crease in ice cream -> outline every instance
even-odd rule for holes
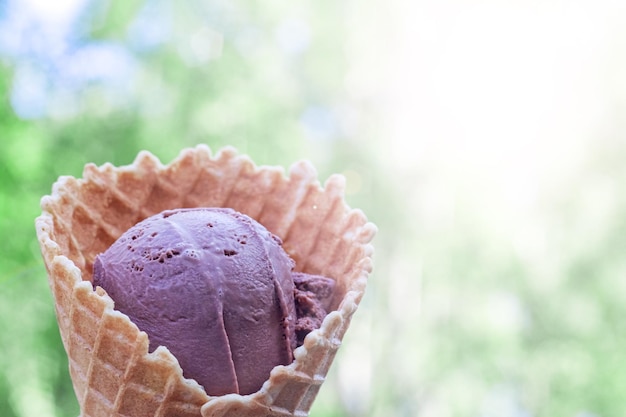
[[[97,256],[94,264],[93,285],[104,288],[115,303],[115,308],[125,314],[150,337],[150,352],[162,345],[168,348],[181,364],[184,376],[198,381],[210,396],[230,393],[249,394],[257,391],[268,378],[272,368],[277,365],[287,365],[293,361],[293,351],[310,331],[319,327],[330,306],[334,285],[332,278],[293,272],[294,262],[282,248],[282,242],[256,221],[231,209],[221,208],[172,209],[145,219],[128,230],[105,252]]]

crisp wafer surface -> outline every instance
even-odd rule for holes
[[[243,416],[306,416],[323,382],[352,316],[362,297],[372,265],[373,248],[370,243],[377,229],[360,210],[349,209],[344,200],[344,178],[338,175],[331,176],[322,187],[311,164],[304,162],[294,164],[286,176],[282,168],[258,166],[231,148],[225,148],[213,155],[208,147],[202,145],[182,151],[169,165],[163,165],[150,152],[141,152],[130,166],[86,165],[81,179],[62,177],[53,186],[52,194],[41,199],[43,214],[36,220],[37,233],[48,274],[62,340],[70,361],[70,372],[83,417],[126,416],[200,417],[236,415]],[[167,209],[201,206],[210,207],[230,207],[255,219],[283,240],[285,249],[296,262],[296,270],[332,277],[337,283],[332,309],[319,328],[308,335],[303,345],[294,352],[295,360],[290,366],[276,366],[259,392],[246,396],[233,394],[210,398],[195,381],[184,378],[177,360],[163,346],[148,354],[148,336],[134,325],[127,316],[115,310],[113,302],[103,289],[92,289],[91,280],[95,256],[107,249],[121,234],[140,220]]]

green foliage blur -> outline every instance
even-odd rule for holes
[[[205,142],[214,150],[230,144],[259,163],[287,167],[297,159],[311,159],[323,180],[336,171],[346,176],[348,204],[362,209],[377,226],[375,266],[367,292],[311,412],[312,417],[367,416],[476,417],[620,417],[626,415],[626,335],[623,318],[626,314],[626,197],[626,150],[623,100],[615,105],[611,130],[598,129],[575,168],[540,186],[533,207],[510,210],[495,185],[500,172],[488,171],[483,179],[457,149],[449,149],[441,159],[417,158],[410,133],[407,143],[391,142],[391,132],[383,131],[377,109],[393,115],[395,110],[371,101],[367,87],[361,97],[345,85],[354,81],[354,31],[387,18],[374,1],[238,1],[76,0],[82,5],[63,35],[20,19],[19,1],[0,2],[0,309],[0,417],[70,417],[79,415],[34,229],[34,218],[40,214],[39,201],[61,174],[80,177],[85,163],[129,165],[139,151],[147,148],[167,164],[185,147]],[[390,155],[420,160],[407,168]],[[518,198],[514,183],[506,191]],[[359,26],[355,14],[367,20]]]

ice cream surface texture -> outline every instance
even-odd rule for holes
[[[294,349],[311,330],[319,327],[326,314],[327,303],[332,293],[334,281],[328,278],[292,272],[295,264],[283,249],[281,240],[251,218],[228,208],[170,209],[143,220],[128,230],[105,252],[97,256],[94,265],[93,284],[106,290],[114,301],[116,309],[129,316],[138,327],[149,335],[151,352],[161,345],[168,348],[178,360],[185,376],[197,380],[210,396],[230,393],[249,394],[258,391],[276,365],[286,365],[292,362]]]

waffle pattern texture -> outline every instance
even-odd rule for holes
[[[307,162],[294,163],[287,174],[280,168],[255,165],[250,159],[231,148],[224,148],[214,155],[206,145],[182,150],[171,164],[164,165],[149,152],[142,151],[131,165],[116,167],[108,163],[99,167],[87,163],[81,179],[63,175],[53,186],[52,194],[41,199],[42,214],[36,220],[37,235],[48,274],[62,340],[69,359],[70,373],[83,417],[132,417],[307,416],[365,289],[368,275],[371,271],[373,248],[370,243],[377,230],[361,211],[347,206],[344,199],[345,179],[339,175],[331,175],[322,188],[313,165]],[[276,366],[260,390],[247,396],[233,394],[211,398],[195,380],[184,378],[177,360],[164,346],[148,353],[148,337],[125,315],[115,310],[113,300],[99,287],[94,291],[91,282],[95,256],[107,249],[122,233],[141,220],[164,210],[184,207],[230,207],[255,219],[283,240],[283,247],[296,262],[296,270],[330,277],[337,280],[332,312],[326,316],[320,329],[314,330],[294,353],[295,360],[288,366]]]

